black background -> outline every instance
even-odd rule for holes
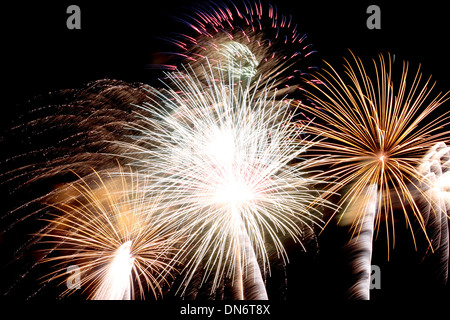
[[[149,65],[162,62],[159,53],[169,49],[163,37],[171,36],[171,32],[183,32],[183,26],[175,21],[175,17],[187,11],[193,1],[129,1],[78,1],[38,2],[28,3],[19,1],[1,6],[1,53],[2,87],[0,124],[6,129],[12,118],[26,111],[26,101],[39,94],[60,89],[79,87],[86,82],[103,78],[148,82],[152,81],[161,72],[150,69]],[[446,7],[443,2],[433,1],[420,2],[394,1],[292,1],[281,0],[272,2],[282,13],[291,14],[299,26],[299,32],[308,34],[308,41],[317,52],[314,58],[319,66],[322,58],[336,65],[343,63],[342,57],[349,57],[348,48],[367,62],[378,54],[390,52],[396,59],[410,61],[413,72],[421,63],[424,76],[432,75],[437,82],[437,91],[447,91],[450,87],[450,51],[448,43],[449,22]],[[386,256],[386,247],[382,240],[376,242],[374,252],[374,263],[384,266],[382,288],[379,292],[374,292],[374,299],[390,305],[394,302],[428,297],[427,286],[415,281],[417,269],[408,265],[421,254],[414,251],[408,232],[400,230],[397,246],[388,262]],[[316,289],[308,289],[308,282],[297,290],[304,292],[292,299],[309,297],[324,305],[343,298],[340,289],[335,289],[333,282],[339,286],[339,266],[333,265],[335,248],[331,239],[340,231],[331,229],[322,235],[324,259],[319,273],[324,276]],[[75,3],[81,7],[81,30],[67,30],[66,25],[66,7]],[[368,30],[366,26],[366,9],[372,3],[381,7],[381,30]],[[448,291],[442,295],[448,301]],[[290,305],[290,310],[295,309],[296,305]]]
[[[44,1],[28,3],[20,1],[2,6],[2,74],[7,83],[2,94],[7,103],[3,105],[2,111],[7,113],[17,102],[44,91],[74,87],[88,81],[107,77],[130,81],[147,81],[154,78],[154,73],[148,70],[147,65],[154,63],[156,53],[167,50],[167,44],[162,38],[170,36],[172,32],[184,32],[183,26],[173,18],[189,11],[191,1],[138,1],[130,0],[125,2],[101,1]],[[424,75],[432,74],[443,89],[448,88],[449,50],[447,37],[448,19],[444,6],[437,1],[416,2],[398,1],[293,1],[279,0],[274,3],[281,13],[291,14],[298,24],[300,32],[308,35],[308,41],[318,53],[315,58],[341,64],[343,56],[349,57],[348,49],[368,60],[381,52],[394,54],[398,60],[409,60],[414,70],[422,62]],[[82,16],[82,30],[68,30],[66,26],[66,8],[71,4],[80,5]],[[366,9],[371,3],[381,7],[381,30],[369,30],[366,26]]]

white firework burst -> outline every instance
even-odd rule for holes
[[[293,122],[289,100],[278,100],[270,83],[263,86],[250,86],[249,81],[240,81],[230,69],[228,74],[206,63],[200,81],[196,72],[186,67],[184,72],[167,73],[166,89],[150,91],[151,102],[142,106],[138,116],[146,124],[135,127],[135,143],[127,144],[129,150],[124,156],[130,159],[136,170],[147,175],[151,194],[158,194],[168,207],[175,208],[173,219],[190,232],[179,253],[183,255],[185,273],[184,284],[188,284],[199,266],[203,265],[207,271],[205,277],[213,276],[213,291],[224,276],[232,277],[236,298],[267,298],[259,266],[265,271],[269,269],[269,245],[276,250],[278,257],[287,261],[287,254],[282,241],[289,237],[301,244],[301,226],[322,225],[317,205],[328,205],[314,187],[318,182],[308,167],[312,160],[306,161],[299,157],[314,143],[302,141],[303,127]],[[260,285],[250,293],[245,293],[244,282],[249,280]]]
[[[306,40],[307,36],[301,32],[299,27],[291,15],[282,14],[273,4],[257,1],[245,1],[223,2],[207,1],[199,5],[195,5],[178,20],[182,22],[187,33],[175,35],[170,41],[176,46],[175,55],[171,55],[169,61],[175,57],[181,58],[182,63],[189,63],[202,81],[202,67],[206,62],[220,69],[227,68],[236,77],[243,81],[249,81],[262,90],[268,80],[273,79],[272,89],[278,93],[279,97],[291,94],[299,95],[298,87],[313,66],[302,61],[314,52]],[[174,59],[173,64],[162,66],[174,70],[180,67]],[[263,81],[257,81],[260,77]]]

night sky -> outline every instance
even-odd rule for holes
[[[183,26],[174,19],[188,11],[190,1],[131,1],[121,3],[78,1],[82,14],[82,30],[67,30],[66,25],[66,8],[73,2],[59,1],[52,3],[8,4],[4,6],[3,31],[3,77],[9,80],[3,94],[11,104],[44,91],[73,87],[89,81],[107,77],[130,81],[148,81],[155,76],[146,66],[155,62],[157,54],[171,49],[163,39],[173,32],[183,32]],[[381,30],[367,30],[366,25],[366,9],[372,2],[367,1],[331,3],[314,1],[276,1],[279,12],[293,15],[293,21],[298,22],[298,30],[308,36],[308,41],[318,53],[315,58],[341,64],[343,55],[348,57],[348,49],[361,56],[371,59],[381,52],[395,54],[399,60],[408,60],[415,69],[422,62],[424,75],[432,74],[443,90],[448,87],[448,62],[449,50],[445,35],[448,28],[445,11],[436,1],[427,1],[426,5],[417,3],[378,1],[381,11]]]

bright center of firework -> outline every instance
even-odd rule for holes
[[[115,300],[130,299],[131,279],[131,273],[134,261],[131,252],[131,241],[128,241],[123,244],[115,251],[113,259],[110,264],[100,286],[96,292],[94,299],[99,300]]]
[[[231,165],[233,163],[235,154],[235,146],[234,137],[231,130],[220,130],[214,134],[211,140],[207,143],[205,152],[211,157],[214,162],[220,165],[227,166]]]
[[[115,256],[111,265],[111,269],[110,269],[113,273],[117,275],[122,274],[128,274],[131,269],[134,259],[131,254],[131,246],[132,242],[131,241],[127,241],[118,248],[115,254]]]
[[[253,191],[250,185],[246,179],[245,173],[241,172],[243,170],[240,166],[241,162],[238,155],[241,146],[238,145],[233,129],[226,126],[225,128],[216,127],[207,134],[209,141],[206,143],[204,152],[205,152],[214,169],[214,179],[212,183],[212,200],[214,204],[237,206],[241,205],[253,199],[254,197]]]
[[[231,181],[231,182],[220,185],[217,189],[214,197],[215,203],[228,205],[237,206],[247,203],[254,199],[254,193],[252,189],[244,182],[236,181]]]
[[[378,159],[382,162],[384,163],[386,159],[386,155],[382,150],[378,155]]]

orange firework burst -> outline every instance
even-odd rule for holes
[[[374,70],[373,78],[367,72],[361,60],[353,54],[353,63],[346,60],[344,78],[328,64],[329,69],[317,75],[315,80],[310,83],[313,88],[307,96],[314,102],[310,105],[300,105],[315,118],[317,123],[308,127],[307,131],[324,139],[313,148],[315,152],[332,155],[324,161],[317,164],[328,166],[327,176],[334,176],[336,184],[330,185],[331,191],[342,191],[341,203],[343,215],[363,199],[365,191],[370,185],[376,185],[378,190],[376,224],[378,230],[383,216],[385,220],[388,240],[388,252],[390,243],[395,244],[394,224],[392,223],[392,241],[389,236],[388,222],[394,222],[394,207],[401,208],[408,225],[411,227],[410,215],[416,218],[425,233],[424,221],[415,200],[417,192],[422,194],[421,185],[426,179],[418,169],[426,152],[435,144],[448,138],[448,132],[444,128],[448,117],[447,113],[432,116],[435,112],[448,98],[447,94],[440,93],[431,98],[431,93],[434,86],[429,78],[423,83],[420,68],[412,78],[408,77],[409,64],[403,61],[401,78],[398,84],[393,81],[392,62],[390,54],[387,59],[380,54],[378,61],[373,60]],[[358,210],[352,210],[352,225],[354,232],[358,233],[366,217],[363,205],[358,205]],[[349,188],[342,192],[344,187]]]
[[[136,180],[136,173],[132,177],[121,169],[117,172],[107,173],[103,178],[95,171],[93,181],[82,179],[66,188],[61,189],[62,200],[50,205],[57,210],[47,229],[39,234],[51,245],[50,250],[45,250],[48,256],[44,261],[49,262],[57,262],[58,269],[49,275],[55,278],[66,275],[65,268],[68,263],[79,268],[81,274],[80,285],[91,299],[103,300],[130,299],[134,298],[135,284],[142,299],[147,290],[152,291],[155,297],[162,293],[161,284],[171,276],[176,232],[173,224],[164,215],[165,210],[158,206],[158,200],[150,197],[141,185],[145,179]],[[71,293],[67,289],[63,294]]]
[[[202,66],[206,61],[215,68],[230,74],[232,80],[249,81],[262,89],[266,80],[274,81],[273,88],[280,97],[296,91],[300,79],[306,75],[310,67],[304,64],[299,65],[300,61],[314,52],[306,41],[306,35],[302,33],[291,15],[284,15],[278,11],[276,7],[268,3],[264,5],[259,1],[251,1],[215,3],[210,0],[203,4],[192,8],[191,12],[181,19],[188,27],[188,34],[179,35],[172,39],[172,43],[177,46],[183,64],[189,64],[196,72],[198,77],[202,76]],[[176,69],[175,65],[168,67]],[[260,77],[264,81],[257,81]]]

